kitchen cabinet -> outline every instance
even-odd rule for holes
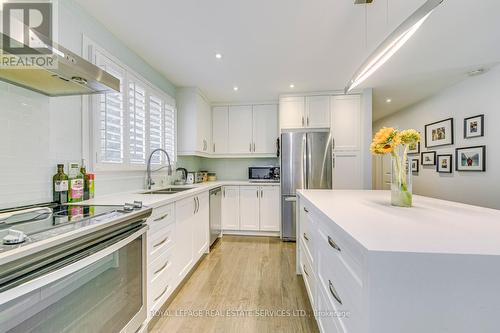
[[[257,186],[241,186],[240,189],[240,230],[247,231],[258,231],[260,226],[259,223],[259,200],[260,188]],[[274,208],[278,210],[278,207]]]
[[[221,206],[222,230],[239,230],[240,226],[240,186],[224,186],[222,190],[223,190],[223,196]]]
[[[331,112],[331,129],[334,139],[334,145],[333,158],[334,162],[333,173],[333,189],[363,189],[362,173],[361,134],[362,129],[361,112],[361,95],[345,95],[343,96],[333,96],[330,98]]]
[[[211,119],[212,114],[209,102],[198,89],[192,88],[180,88],[177,92],[177,123],[178,155],[189,155],[208,156],[212,149],[211,139],[212,123]]]
[[[285,129],[320,128],[330,128],[330,97],[326,95],[324,96],[302,96],[284,97],[280,98],[280,128]]]
[[[196,202],[194,218],[193,227],[193,253],[195,257],[196,262],[203,254],[208,252],[209,244],[209,194],[206,192],[195,197],[195,202]]]
[[[228,152],[229,121],[228,106],[221,106],[219,107],[214,107],[212,110],[212,154],[227,154]]]
[[[280,128],[285,129],[303,128],[305,125],[305,97],[286,97],[280,98],[279,111]]]
[[[222,222],[224,232],[235,232],[239,231],[246,232],[269,232],[276,233],[280,231],[281,222],[280,219],[280,189],[278,185],[250,186],[227,186],[223,187],[222,209]]]
[[[228,146],[229,153],[236,154],[251,154],[253,151],[252,124],[252,105],[247,106],[229,106],[229,120],[228,124],[229,129]]]
[[[280,231],[280,188],[277,186],[260,186],[260,200],[259,215],[260,225],[259,230],[264,231]]]
[[[278,129],[278,109],[277,105],[254,105],[253,108],[253,154],[276,154],[277,149]]]
[[[196,203],[194,197],[190,197],[185,199],[177,201],[175,204],[176,216],[177,242],[176,255],[176,271],[178,275],[177,277],[180,282],[189,270],[194,258],[193,253],[193,230],[195,210]]]

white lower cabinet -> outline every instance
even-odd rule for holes
[[[195,256],[195,260],[199,259],[204,253],[208,252],[209,244],[209,194],[204,192],[203,194],[196,196],[197,205],[196,212],[194,216],[193,231],[193,255]]]
[[[261,232],[280,232],[280,191],[279,186],[253,186],[227,186],[223,187],[222,210],[222,223],[224,231]]]

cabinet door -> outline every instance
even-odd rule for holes
[[[279,111],[280,127],[284,129],[291,128],[303,128],[305,125],[305,97],[285,97],[280,99]]]
[[[240,190],[238,186],[226,186],[222,188],[223,194],[221,207],[222,213],[221,212],[222,226],[223,230],[240,230]]]
[[[208,193],[203,193],[203,194],[196,196],[198,204],[195,215],[194,214],[193,235],[193,244],[194,261],[198,260],[202,254],[208,252],[209,232],[209,198]]]
[[[361,95],[348,95],[344,96],[331,96],[331,115],[332,119],[331,124],[332,133],[335,140],[335,151],[356,151],[360,150],[361,120]]]
[[[240,186],[240,230],[253,231],[259,231],[259,204],[260,190],[258,186]]]
[[[229,136],[228,149],[229,153],[238,154],[250,154],[252,151],[252,106],[230,106],[228,114],[229,124]]]
[[[254,146],[253,152],[257,154],[276,154],[277,150],[276,145],[276,141],[278,137],[278,110],[277,105],[253,105],[253,138]]]
[[[260,190],[260,231],[280,231],[280,190],[278,186],[262,186]]]
[[[207,153],[211,152],[211,130],[212,132],[211,110],[209,102],[203,97],[198,95],[200,99],[198,104],[200,104],[199,109],[197,123],[198,121],[199,141],[200,147],[202,152]]]
[[[226,154],[228,151],[228,109],[227,105],[222,107],[214,107],[212,111],[212,143],[211,152],[215,154]]]
[[[334,155],[333,182],[333,189],[338,190],[350,190],[363,189],[362,183],[361,164],[361,156],[360,152],[335,152]]]
[[[310,128],[330,128],[330,96],[307,96],[306,99],[306,126]]]
[[[179,275],[178,278],[182,279],[189,269],[193,261],[193,228],[195,204],[194,196],[179,201],[175,203],[176,215],[176,226],[177,236],[176,253],[177,271]]]

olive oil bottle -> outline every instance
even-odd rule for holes
[[[60,204],[64,204],[68,202],[68,193],[69,187],[68,176],[64,172],[64,164],[57,164],[57,173],[53,177],[53,201]]]
[[[68,202],[79,202],[83,200],[84,192],[84,178],[80,170],[78,163],[70,163],[69,174],[69,189]]]

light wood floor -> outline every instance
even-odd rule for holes
[[[277,238],[257,237],[224,236],[202,261],[196,270],[167,308],[168,312],[162,313],[150,332],[256,332],[260,333],[291,332],[318,332],[302,278],[295,274],[295,243],[285,243]],[[257,316],[267,311],[281,311],[282,316]],[[207,315],[189,312],[208,310],[212,312]],[[228,310],[236,310],[227,315]]]

